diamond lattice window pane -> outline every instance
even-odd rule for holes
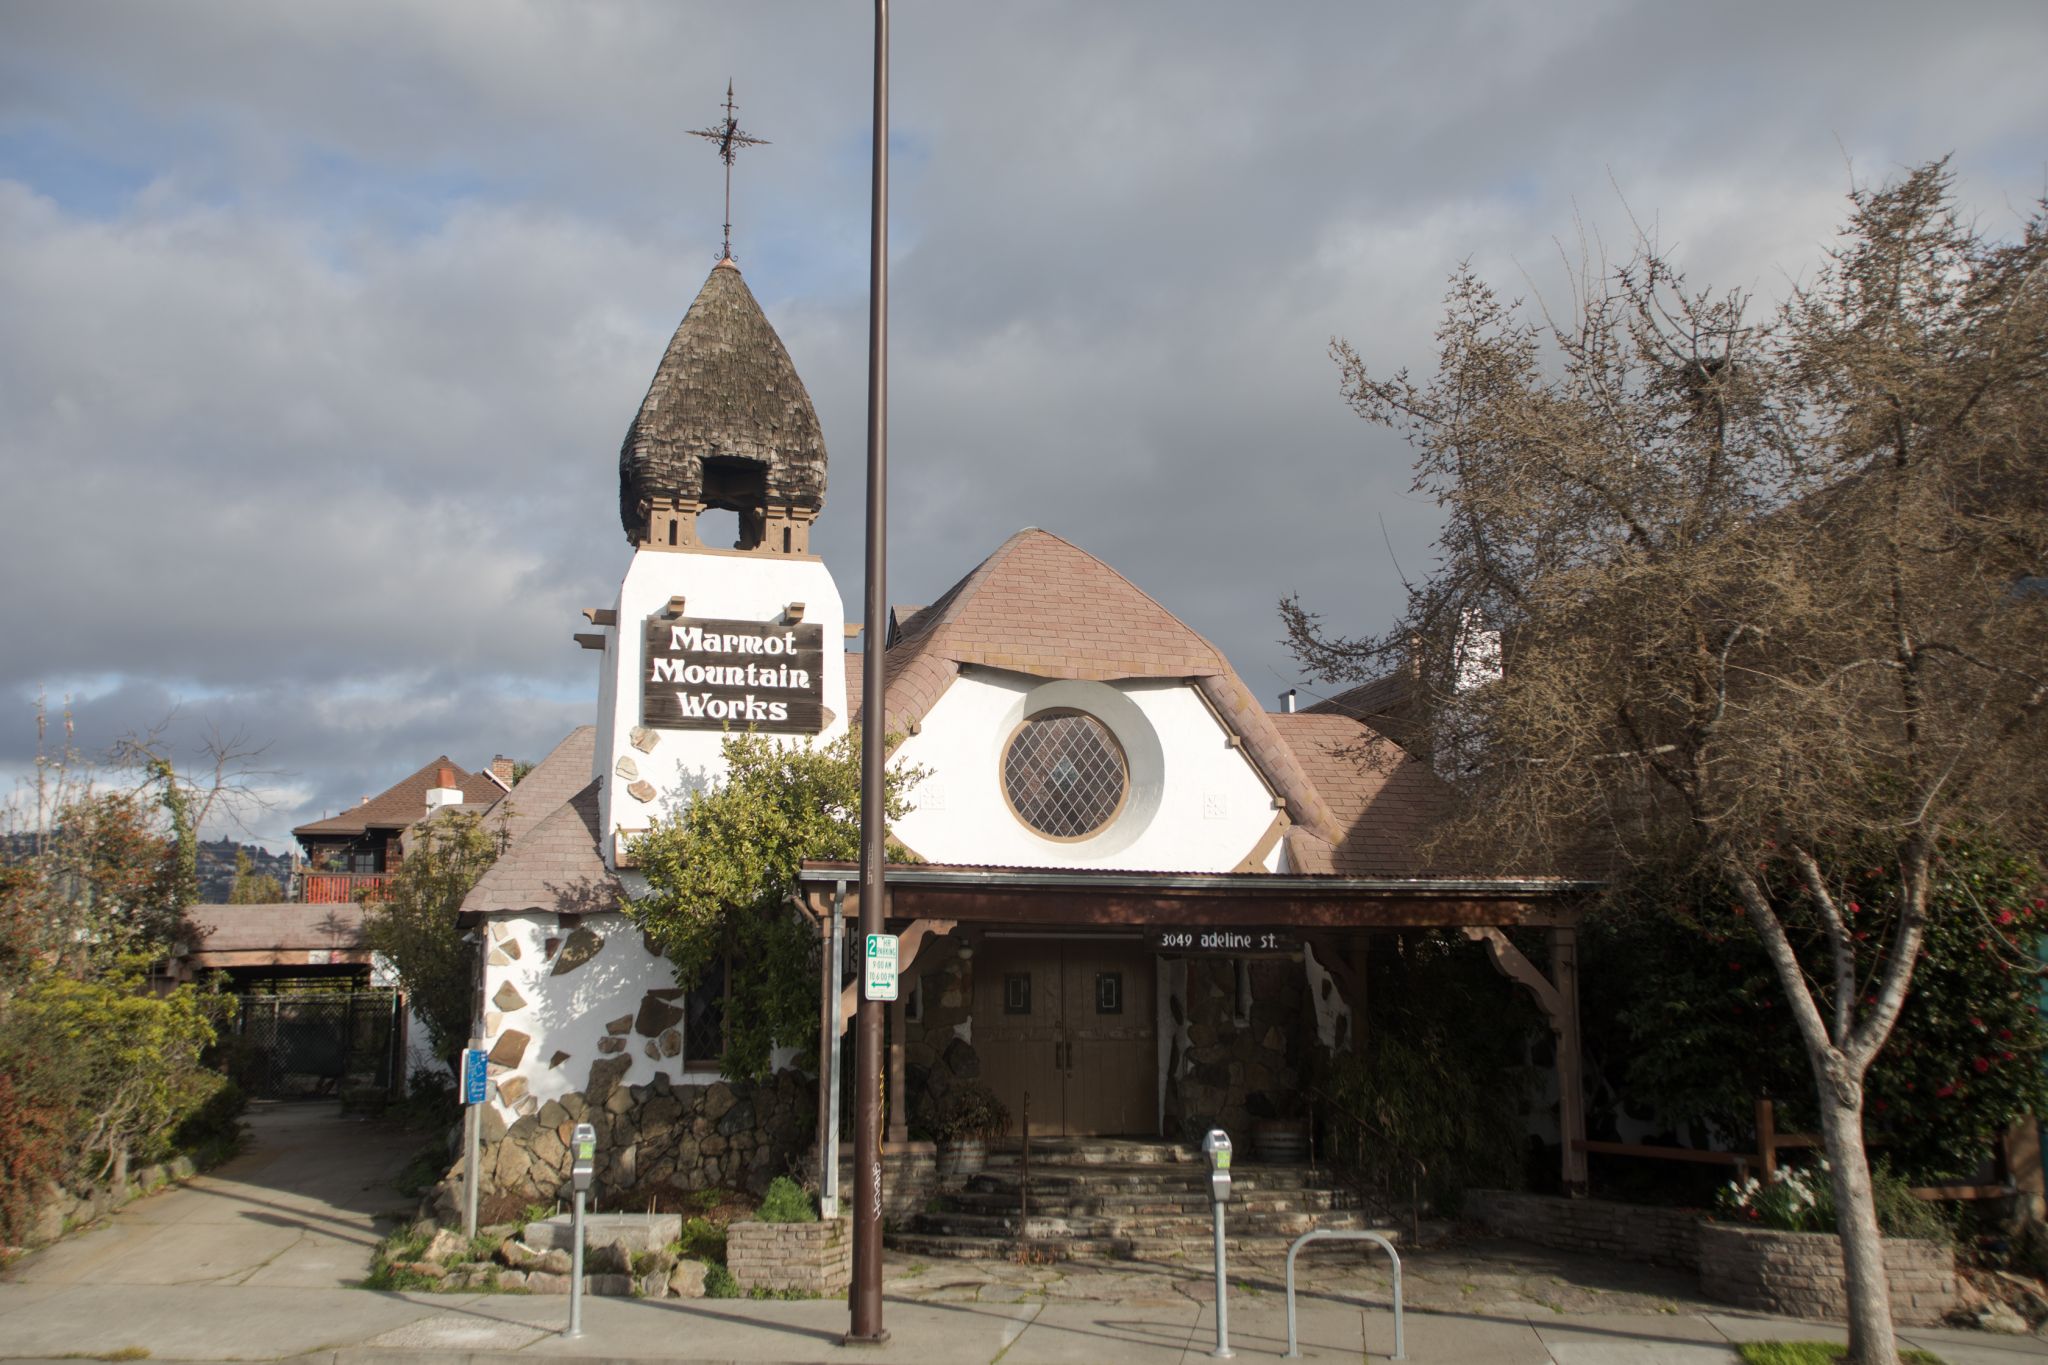
[[[1070,839],[1089,835],[1109,822],[1121,806],[1128,782],[1122,751],[1106,727],[1089,715],[1070,711],[1048,711],[1029,718],[1013,738],[1004,759],[1004,787],[1016,814],[1033,828],[1053,838]]]

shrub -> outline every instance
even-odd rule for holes
[[[778,1176],[772,1180],[756,1213],[758,1221],[773,1223],[799,1223],[816,1222],[818,1216],[810,1198],[796,1183],[786,1176]]]
[[[1815,1169],[1780,1168],[1768,1182],[1753,1177],[1728,1183],[1717,1198],[1716,1214],[1724,1220],[1780,1231],[1807,1232],[1835,1232],[1838,1223],[1829,1163],[1823,1159]],[[1909,1183],[1880,1162],[1871,1173],[1878,1223],[1883,1236],[1921,1239],[1946,1243],[1953,1239],[1953,1230],[1938,1209],[1913,1195]]]
[[[941,1142],[995,1138],[1007,1132],[1011,1121],[1008,1110],[988,1087],[979,1083],[968,1083],[954,1088],[945,1095],[928,1124],[934,1139]]]
[[[739,1298],[744,1296],[738,1282],[725,1265],[714,1262],[706,1265],[705,1298]]]
[[[34,1058],[17,1059],[16,1069],[0,1064],[0,1246],[24,1244],[37,1212],[36,1203],[42,1189],[62,1176],[66,1165],[69,1116],[64,1106],[39,1092]]]
[[[0,1239],[19,1243],[47,1185],[105,1179],[127,1159],[151,1163],[183,1150],[207,1159],[225,1155],[238,1142],[244,1098],[232,1081],[199,1065],[200,1053],[213,1042],[222,1002],[187,986],[159,996],[118,978],[83,981],[53,974],[30,982],[0,1006]]]

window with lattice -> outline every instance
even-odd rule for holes
[[[1129,785],[1124,752],[1108,728],[1092,716],[1073,710],[1046,710],[1027,718],[1010,740],[1003,762],[1003,790],[1013,810],[1024,823],[1049,838],[1066,840],[1086,837],[1110,823],[1122,807]]]

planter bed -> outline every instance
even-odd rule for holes
[[[1799,1317],[1842,1320],[1846,1312],[1840,1239],[1835,1234],[1785,1232],[1703,1221],[1698,1228],[1700,1289],[1710,1298],[1752,1310]],[[1894,1320],[1908,1325],[1936,1325],[1957,1300],[1953,1249],[1944,1243],[1887,1237],[1884,1248]]]

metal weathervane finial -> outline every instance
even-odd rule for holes
[[[731,259],[731,172],[738,148],[762,145],[769,145],[767,141],[741,132],[736,117],[732,83],[729,79],[726,99],[724,103],[725,117],[722,123],[700,130],[691,130],[692,134],[716,143],[719,155],[725,166],[725,215],[723,245],[723,258]]]

